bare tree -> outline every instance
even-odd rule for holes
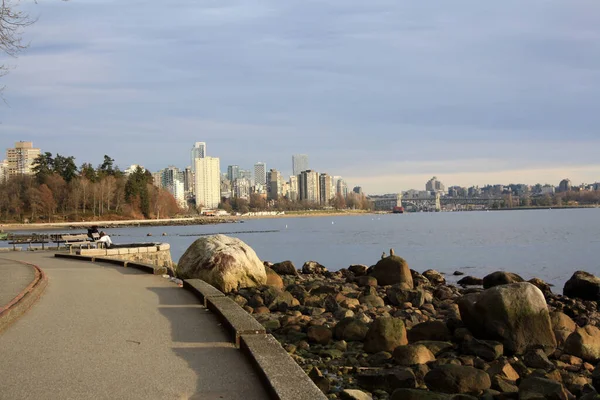
[[[34,23],[36,20],[31,19],[28,14],[20,11],[18,7],[21,0],[0,0],[0,52],[4,53],[10,56],[15,57],[28,46],[22,42],[22,35],[24,28]],[[8,65],[0,65],[0,77],[6,75],[8,69]],[[4,88],[0,87],[0,94]]]

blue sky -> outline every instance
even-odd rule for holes
[[[435,174],[447,185],[523,182],[555,183],[568,176],[576,183],[600,181],[600,111],[600,3],[594,0],[481,2],[475,0],[448,2],[380,0],[211,0],[129,1],[99,0],[46,1],[21,3],[38,20],[24,35],[31,46],[17,59],[2,58],[14,69],[3,80],[7,105],[0,105],[0,148],[10,147],[16,140],[31,140],[45,151],[75,156],[78,163],[89,161],[97,165],[105,154],[111,155],[122,168],[137,162],[154,171],[171,164],[185,168],[193,142],[206,141],[209,155],[221,158],[222,171],[229,163],[248,168],[261,160],[287,174],[291,173],[291,154],[309,153],[311,168],[346,178],[350,186],[359,185],[372,194],[424,187],[425,181]]]

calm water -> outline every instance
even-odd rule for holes
[[[317,260],[332,271],[354,264],[373,265],[381,256],[382,252],[394,248],[395,252],[407,260],[411,268],[421,271],[432,268],[450,275],[456,270],[479,277],[496,270],[506,270],[519,273],[525,278],[538,277],[561,287],[575,270],[582,269],[600,276],[600,209],[571,209],[566,210],[544,210],[488,212],[393,214],[380,215],[250,220],[244,223],[196,226],[123,228],[108,230],[115,243],[147,241],[164,241],[170,243],[173,258],[175,262],[198,236],[183,236],[226,233],[239,238],[251,246],[262,260],[275,262],[290,259],[299,269],[306,260]],[[249,231],[275,231],[255,233]],[[146,237],[149,232],[154,237]],[[168,235],[161,238],[163,232]]]

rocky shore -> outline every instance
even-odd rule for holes
[[[573,399],[600,399],[600,368],[594,368],[600,359],[600,315],[597,302],[600,295],[600,278],[578,270],[565,285],[562,295],[553,293],[550,286],[537,278],[526,282],[517,274],[499,271],[482,278],[463,277],[456,286],[447,284],[444,275],[434,270],[419,272],[410,269],[406,261],[391,252],[372,266],[356,265],[334,272],[314,261],[307,262],[299,270],[289,261],[272,264],[266,261],[255,286],[245,274],[245,282],[231,285],[228,279],[213,282],[266,327],[328,397],[332,399]],[[200,278],[210,281],[215,274],[226,275],[234,257],[229,249],[227,254],[217,252],[213,264],[196,262],[213,275]],[[184,270],[189,262],[188,251],[179,264]],[[244,250],[245,257],[252,250]],[[216,250],[205,247],[202,251]]]

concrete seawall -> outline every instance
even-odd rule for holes
[[[151,264],[158,267],[164,267],[172,270],[173,264],[170,251],[170,244],[166,243],[155,243],[151,246],[129,247],[106,249],[82,249],[76,252],[78,255],[102,258],[114,259]]]

